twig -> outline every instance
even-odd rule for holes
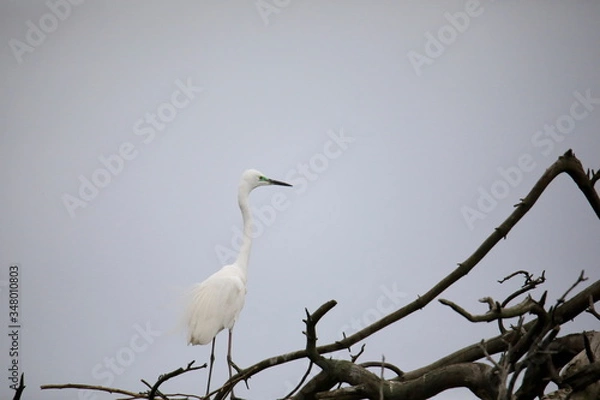
[[[502,302],[502,307],[505,307],[511,301],[522,294],[535,288],[539,285],[545,283],[545,271],[542,271],[542,274],[538,278],[532,279],[532,275],[528,276],[525,283],[523,284],[521,288],[510,295]]]
[[[479,346],[483,353],[483,354],[488,361],[495,367],[498,369],[502,368],[501,367],[496,360],[494,360],[488,352],[486,347],[485,345],[486,341],[482,339],[479,343]]]
[[[499,307],[502,308],[506,307],[512,300],[525,293],[532,290],[541,284],[545,283],[545,269],[538,278],[533,279],[533,275],[525,271],[518,271],[510,276],[511,277],[518,273],[524,273],[526,276],[525,282],[520,289],[511,294],[501,303]],[[502,318],[497,320],[499,330],[502,334],[507,333],[503,323]],[[498,281],[502,283],[506,278],[501,281]]]
[[[531,281],[532,274],[531,274],[527,271],[523,270],[519,270],[514,272],[500,280],[496,281],[501,284],[510,279],[518,275],[524,275],[525,277],[525,282],[524,286],[530,281]]]
[[[355,363],[357,359],[364,353],[366,344],[363,343],[361,347],[361,348],[358,353],[354,355],[350,354],[351,360],[351,362]],[[350,352],[350,349],[349,350]]]
[[[129,400],[138,399],[147,399],[149,398],[146,393],[129,391],[117,388],[106,387],[97,385],[79,384],[63,384],[59,385],[55,384],[49,384],[40,386],[41,390],[50,389],[75,389],[90,390],[127,395]],[[176,393],[174,394],[164,394],[165,397],[170,398],[177,396],[179,396],[185,399],[203,399],[203,397],[189,394]],[[146,386],[150,386],[146,381]],[[202,367],[193,367],[197,369]]]
[[[117,388],[106,387],[97,385],[79,384],[63,384],[59,385],[55,384],[51,384],[47,385],[43,385],[40,387],[42,390],[49,389],[76,389],[93,390],[111,393],[116,393],[125,395],[130,396],[133,398],[141,398],[139,393],[137,393]]]
[[[24,373],[22,373],[20,379],[19,386],[15,389],[15,393],[13,399],[14,400],[20,400],[22,394],[26,386],[25,387],[24,380]]]
[[[593,169],[588,169],[587,171],[587,175],[591,185],[593,187],[598,180],[600,180],[600,170],[599,170],[595,172],[594,171]]]
[[[556,302],[557,306],[565,302],[565,300],[569,293],[579,284],[589,279],[584,276],[584,270],[582,270],[578,278],[577,279],[571,286]]]
[[[154,395],[156,394],[160,396],[163,400],[169,400],[163,393],[157,390],[156,390],[155,394],[153,392],[152,399],[154,399]],[[141,382],[148,387],[148,389],[152,390],[153,389],[153,385],[152,385],[145,380],[144,379],[140,379]],[[150,395],[147,397],[150,398]]]
[[[439,299],[440,303],[448,306],[471,322],[489,322],[498,319],[514,318],[531,312],[538,313],[542,311],[540,304],[528,296],[528,297],[518,304],[512,307],[498,309],[495,307],[483,315],[473,315],[458,305],[446,299]]]
[[[145,380],[144,379],[140,379],[141,382],[148,387],[148,389],[152,390],[153,386]],[[163,400],[169,400],[162,392],[158,391],[155,393],[160,396]]]
[[[305,373],[299,382],[283,399],[287,399],[292,397],[295,392],[299,390],[306,380],[306,379],[310,373],[313,365],[313,361],[309,361],[309,364],[307,369]]]
[[[200,366],[192,367],[196,360],[192,360],[186,367],[185,369],[181,367],[175,370],[160,376],[159,377],[156,383],[152,386],[148,396],[148,400],[154,400],[156,393],[159,393],[163,399],[168,400],[163,394],[158,391],[159,386],[167,380],[187,372],[198,370],[207,367],[206,363]]]
[[[599,320],[600,320],[600,315],[595,309],[593,297],[590,294],[589,299],[589,307],[585,311],[591,314]]]

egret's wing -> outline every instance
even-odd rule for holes
[[[207,344],[223,329],[228,329],[232,328],[244,304],[246,291],[245,283],[241,277],[234,273],[230,273],[225,267],[201,283],[193,286],[190,296],[187,316],[188,328],[188,340],[190,344]]]

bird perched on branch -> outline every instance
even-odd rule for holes
[[[238,194],[238,201],[243,221],[243,241],[238,256],[234,263],[223,267],[204,281],[194,286],[191,291],[191,296],[186,315],[186,320],[188,331],[188,343],[192,345],[205,345],[212,341],[206,395],[209,392],[213,366],[216,335],[223,329],[228,329],[229,336],[227,358],[229,375],[230,379],[232,375],[232,367],[238,370],[231,357],[232,333],[234,325],[243,307],[246,293],[247,269],[252,241],[252,217],[248,201],[249,193],[257,187],[270,185],[291,186],[290,184],[268,178],[257,170],[250,169],[243,172],[239,185]]]

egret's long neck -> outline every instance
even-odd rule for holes
[[[246,187],[240,185],[238,196],[238,201],[242,216],[243,222],[243,241],[235,264],[246,273],[249,259],[252,241],[251,235],[253,222],[248,200],[249,192]]]

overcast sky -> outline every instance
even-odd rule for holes
[[[270,356],[303,348],[303,308],[315,309],[330,298],[339,302],[317,327],[321,345],[353,332],[422,294],[473,252],[559,155],[571,147],[586,167],[600,168],[600,3],[591,1],[377,1],[251,0],[224,2],[94,2],[51,0],[47,2],[5,1],[0,5],[1,127],[0,255],[3,323],[8,332],[8,266],[19,264],[20,292],[19,368],[27,374],[26,398],[49,399],[111,398],[105,395],[84,396],[76,391],[38,391],[41,384],[78,382],[144,391],[140,378],[150,381],[193,360],[208,362],[209,347],[189,347],[177,329],[184,291],[234,259],[241,220],[235,196],[240,175],[246,168],[257,168],[271,178],[290,181],[295,187],[263,187],[251,194],[258,229],[250,260],[247,302],[234,331],[234,361],[243,368]],[[546,274],[550,300],[558,298],[584,268],[591,281],[599,280],[598,256],[600,223],[570,178],[561,175],[508,236],[474,271],[442,295],[473,311],[486,311],[476,300],[487,295],[500,299],[522,284],[516,281],[501,286],[495,281],[517,269]],[[459,348],[496,334],[495,325],[472,325],[437,302],[368,339],[362,361],[385,359],[405,370],[415,369]],[[235,394],[254,399],[283,397],[302,376],[304,361],[265,371],[251,379],[249,394],[241,384]],[[204,393],[205,370],[172,380],[164,390]],[[226,333],[218,335],[214,387],[226,379]],[[597,328],[591,316],[583,316],[569,326],[572,331]],[[5,334],[0,360],[5,372],[12,362]],[[467,391],[446,391],[439,399],[463,399]],[[10,397],[7,378],[2,376],[1,397]]]

